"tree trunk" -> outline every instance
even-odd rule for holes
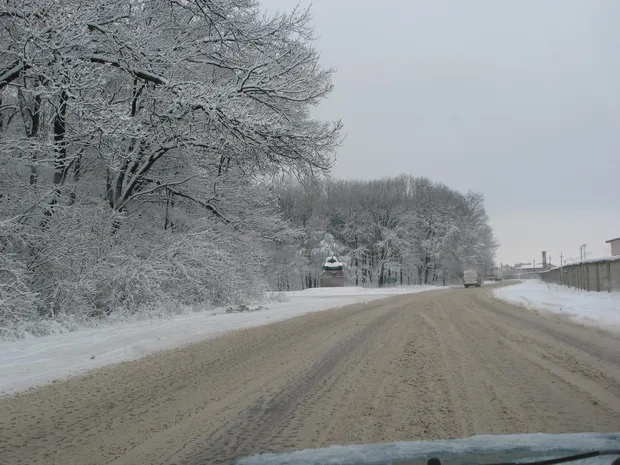
[[[362,285],[366,283],[366,275],[367,271],[366,258],[366,251],[364,251],[362,255],[362,271],[361,269],[362,275]]]
[[[54,190],[52,198],[45,212],[47,219],[43,220],[45,225],[48,221],[49,217],[53,216],[54,208],[60,197],[60,189],[64,182],[67,170],[67,157],[66,134],[66,119],[68,96],[66,90],[62,90],[60,95],[59,104],[56,111],[53,128],[53,137],[55,149],[55,159],[53,179]]]
[[[429,279],[428,281],[429,275],[430,255],[427,253],[425,257],[424,276],[424,284],[429,284]]]
[[[359,284],[359,248],[358,239],[356,235],[355,242],[355,282],[356,288]]]
[[[164,230],[166,230],[170,227],[171,229],[173,226],[172,222],[169,218],[169,209],[174,206],[174,200],[173,195],[169,188],[166,188],[166,202],[165,213]]]
[[[70,204],[74,204],[77,196],[75,189],[75,185],[77,185],[81,175],[81,165],[83,150],[81,150],[78,154],[75,160],[73,170],[73,175],[74,185],[70,193]]]
[[[66,118],[68,95],[64,89],[61,93],[59,107],[56,114],[54,122],[54,139],[56,154],[55,165],[55,169],[53,178],[53,182],[57,187],[61,186],[65,178],[67,169],[66,163],[67,159],[66,132]]]
[[[4,129],[4,113],[1,109],[0,112],[0,138],[2,134],[2,133]],[[1,108],[3,104],[3,100],[4,88],[0,88],[0,108]]]
[[[28,136],[30,138],[37,138],[39,132],[41,120],[41,103],[42,103],[40,95],[35,95],[34,99],[33,110],[31,120],[31,127]],[[37,160],[37,156],[35,151],[32,156],[32,164],[30,168],[30,174],[29,181],[30,185],[36,184],[38,179],[38,169],[36,164]]]
[[[17,93],[18,97],[19,107],[27,137],[32,139],[37,137],[40,129],[41,117],[41,108],[42,100],[40,95],[35,95],[32,102],[32,109],[24,96],[24,93],[22,87],[18,87]],[[31,185],[36,184],[38,177],[38,170],[36,165],[37,159],[36,151],[33,151],[31,161],[30,172],[31,170],[29,181]],[[24,77],[23,82],[23,89],[28,89],[28,82]]]

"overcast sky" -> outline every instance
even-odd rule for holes
[[[334,77],[335,91],[316,113],[322,118],[343,120],[347,137],[332,173],[336,177],[367,179],[404,173],[428,177],[464,192],[470,189],[484,193],[492,225],[500,244],[497,260],[507,262],[539,260],[541,250],[547,250],[556,264],[561,252],[566,257],[579,257],[579,245],[587,243],[588,256],[611,254],[605,240],[620,236],[620,17],[620,0],[382,0],[313,0],[312,11],[324,64],[339,69]],[[297,0],[261,0],[267,10],[291,10]]]

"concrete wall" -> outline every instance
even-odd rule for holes
[[[576,264],[566,265],[562,269],[558,268],[540,274],[540,278],[546,282],[558,284],[585,290],[603,292],[620,291],[620,257],[612,257],[612,258],[599,261],[590,261]]]

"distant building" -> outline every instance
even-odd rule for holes
[[[514,272],[518,274],[531,273],[541,273],[541,272],[556,268],[556,266],[549,263],[545,265],[542,263],[534,263],[536,264],[528,263],[517,263],[514,268]]]
[[[538,263],[534,264],[530,263],[517,263],[515,267],[515,271],[518,273],[523,273],[542,272],[543,268],[542,263]]]
[[[611,255],[614,256],[620,256],[620,237],[606,241],[607,244],[608,242],[611,246]]]

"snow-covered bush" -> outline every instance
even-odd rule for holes
[[[94,205],[77,205],[58,209],[45,228],[18,251],[16,247],[9,253],[9,242],[15,242],[15,232],[9,237],[7,223],[3,223],[2,239],[5,251],[0,254],[0,324],[6,336],[12,334],[58,332],[58,325],[43,324],[40,320],[55,319],[73,325],[92,324],[89,320],[118,315],[128,316],[141,312],[152,314],[159,309],[166,308],[169,313],[189,307],[198,308],[218,305],[243,303],[261,299],[267,289],[262,268],[264,253],[253,238],[221,228],[186,229],[182,231],[163,230],[143,221],[137,234],[136,215],[119,218],[104,204]]]
[[[0,223],[0,230],[4,230],[0,234],[0,337],[8,335],[16,324],[22,321],[31,321],[36,319],[39,300],[37,293],[32,291],[30,285],[30,277],[25,263],[17,258],[16,254],[11,251],[11,240],[15,238],[7,234],[7,221]]]
[[[47,242],[40,242],[38,250],[40,264],[36,264],[39,288],[48,291],[42,296],[53,316],[59,313],[98,316],[109,314],[121,308],[128,310],[176,301],[181,305],[235,303],[259,294],[265,290],[263,276],[260,272],[261,249],[241,235],[222,228],[185,229],[181,231],[164,230],[135,215],[127,215],[121,218],[105,205],[101,204],[88,208],[75,206],[56,212],[48,227]]]

